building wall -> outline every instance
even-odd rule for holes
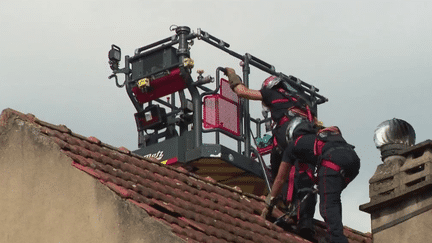
[[[0,232],[0,242],[33,242],[37,243],[62,242],[102,242],[106,243],[129,242],[137,243],[146,242],[185,242],[173,234],[167,226],[151,218],[140,208],[122,199],[97,180],[85,173],[71,166],[72,160],[60,151],[60,148],[47,137],[39,132],[35,125],[16,120],[7,122],[6,126],[0,127],[0,207],[1,211]]]
[[[429,210],[415,217],[394,226],[383,231],[374,234],[373,237],[375,243],[383,242],[384,243],[404,243],[429,242],[432,236],[432,210]]]
[[[432,229],[432,215],[430,210],[432,209],[432,191],[427,191],[416,195],[407,195],[401,199],[398,203],[390,204],[385,204],[378,210],[372,213],[371,217],[372,221],[371,220],[372,231],[377,234],[381,232],[398,226],[399,225],[404,225],[404,227],[415,227],[414,230],[418,230],[419,229],[416,225],[411,223],[407,225],[406,221],[412,218],[416,218],[413,222],[418,222],[418,224],[422,224],[429,225]],[[431,218],[421,218],[422,220],[428,220],[423,223],[421,223],[420,218],[417,218],[421,215],[426,213]],[[423,235],[427,236],[432,237],[432,231],[424,231]],[[403,233],[403,231],[396,231],[391,234]],[[425,234],[428,233],[429,235]]]

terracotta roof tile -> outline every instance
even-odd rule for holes
[[[233,188],[217,183],[213,178],[201,178],[181,168],[173,168],[134,154],[125,148],[115,148],[102,142],[94,137],[87,138],[72,132],[65,126],[57,126],[39,120],[32,115],[26,115],[10,109],[3,111],[0,120],[0,126],[4,126],[12,119],[18,119],[30,123],[39,125],[40,132],[50,138],[59,146],[62,152],[73,160],[72,166],[94,177],[121,197],[143,209],[153,218],[169,226],[176,235],[189,242],[308,242],[300,237],[283,229],[268,221],[262,219],[259,215],[264,206],[264,199],[256,196],[242,192],[239,188]],[[345,233],[351,242],[372,242],[371,236],[351,229],[346,228]],[[316,228],[323,234],[323,225],[318,221]],[[280,210],[274,210],[281,215]]]
[[[98,139],[92,136],[88,138],[88,140],[96,144],[101,144],[101,141]]]

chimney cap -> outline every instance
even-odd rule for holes
[[[415,132],[413,128],[410,124],[403,120],[395,118],[387,120],[378,125],[379,126],[375,129],[374,136],[374,142],[377,148],[381,149],[384,145],[395,144],[405,145],[407,147],[414,145],[416,136]]]

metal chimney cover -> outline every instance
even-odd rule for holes
[[[385,121],[378,125],[379,126],[375,129],[374,136],[374,142],[377,148],[381,148],[383,145],[394,144],[402,144],[407,146],[411,146],[415,144],[415,140],[416,136],[415,132],[413,128],[410,124],[403,120],[395,118]]]

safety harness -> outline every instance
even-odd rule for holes
[[[296,166],[292,166],[290,171],[289,174],[288,188],[287,195],[287,201],[291,201],[293,197],[294,187],[294,183]],[[317,177],[314,176],[314,171],[305,163],[298,163],[298,169],[299,174],[301,174],[306,173],[311,180],[316,184],[318,183]],[[295,140],[294,144],[297,145],[298,141],[304,136],[302,135]]]
[[[347,144],[345,140],[342,136],[339,127],[333,126],[319,130],[317,134],[316,138],[314,142],[314,155],[318,157],[317,165],[314,172],[306,163],[298,163],[298,173],[306,173],[311,180],[316,184],[318,184],[318,179],[315,175],[321,166],[328,168],[340,173],[344,179],[347,184],[350,182],[350,179],[346,177],[344,172],[341,167],[330,160],[329,156],[332,151],[341,149],[348,150],[353,150],[354,146]],[[291,201],[293,196],[295,171],[295,166],[292,166],[289,175],[288,187],[287,196],[287,201]],[[328,142],[341,142],[344,146],[338,146],[327,149],[323,155],[322,151],[323,147]],[[304,136],[302,135],[297,138],[294,142],[295,146],[299,140]]]
[[[315,139],[314,148],[314,155],[318,157],[318,161],[316,171],[318,171],[321,166],[328,168],[340,173],[343,178],[347,184],[350,182],[350,178],[347,178],[343,169],[338,165],[332,162],[329,157],[332,151],[339,150],[348,150],[353,151],[354,147],[346,142],[341,133],[339,128],[335,126],[331,126],[333,127],[328,127],[320,130],[317,134],[317,138]],[[326,150],[324,154],[322,152],[323,146],[328,142],[339,142],[344,145],[329,148],[331,149]]]
[[[313,122],[316,116],[315,112],[312,112],[311,109],[312,104],[305,98],[299,94],[298,93],[294,94],[293,94],[282,88],[276,88],[277,91],[282,94],[285,98],[286,99],[280,99],[272,101],[272,104],[279,103],[291,102],[293,104],[292,108],[288,109],[287,114],[286,112],[285,117],[289,120],[298,115],[302,116],[306,118],[311,122]],[[284,123],[278,122],[282,125]]]
[[[311,103],[309,101],[298,94],[294,95],[286,90],[277,86],[273,88],[285,97],[282,99],[277,99],[272,101],[272,104],[283,103],[292,103],[292,107],[288,108],[284,115],[278,122],[276,125],[279,127],[296,117],[300,116],[315,124],[318,124],[318,121],[316,117],[316,114],[311,111],[310,107]],[[273,145],[281,151],[283,149],[278,147],[276,136],[273,136]]]

